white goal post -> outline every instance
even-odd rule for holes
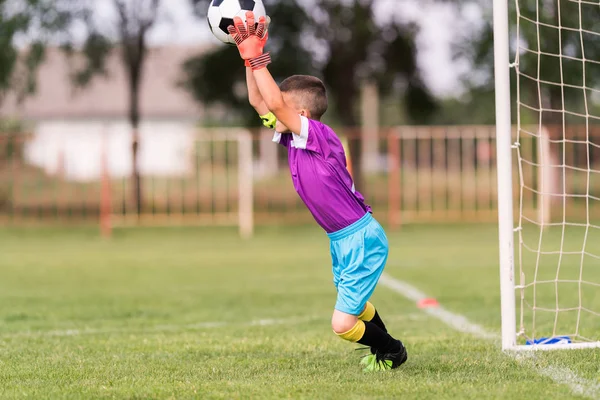
[[[502,349],[507,350],[540,350],[600,347],[600,212],[600,137],[594,133],[600,124],[600,97],[599,80],[592,81],[593,68],[600,65],[600,58],[590,55],[592,48],[600,54],[600,25],[589,24],[589,13],[599,12],[600,4],[597,0],[493,0],[498,200]],[[519,149],[525,141],[538,147],[537,156],[528,156]],[[535,199],[538,211],[534,215],[523,208],[524,197]],[[516,127],[512,126],[511,109],[516,110]],[[515,90],[511,100],[511,71]]]
[[[496,140],[497,152],[498,197],[499,241],[500,271],[501,299],[502,349],[509,349],[516,346],[516,323],[514,265],[514,243],[513,220],[512,146],[511,107],[509,65],[509,49],[508,0],[494,0],[493,6],[495,82],[496,126],[497,136]]]

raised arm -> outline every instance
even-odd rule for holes
[[[257,112],[261,116],[265,115],[269,113],[269,109],[265,103],[260,92],[253,74],[251,67],[246,67],[246,78],[248,93],[249,103]]]
[[[301,134],[301,119],[298,111],[289,106],[284,100],[281,92],[277,84],[268,70],[265,65],[257,69],[258,68],[254,68],[253,73],[258,89],[267,108],[276,116],[277,120],[287,127],[291,132],[297,135]]]

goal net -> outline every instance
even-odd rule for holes
[[[510,13],[511,24],[509,38],[512,72],[512,108],[517,126],[512,141],[513,159],[517,159],[513,177],[518,184],[517,204],[513,293],[515,311],[511,317],[516,319],[514,347],[519,348],[565,348],[597,346],[600,340],[600,0],[515,0]]]

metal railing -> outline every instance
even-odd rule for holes
[[[143,194],[142,214],[137,215],[132,197],[133,191],[127,160],[115,159],[127,156],[127,148],[116,151],[114,145],[87,146],[85,152],[78,151],[76,146],[45,146],[35,142],[41,139],[35,134],[0,135],[0,220],[6,223],[19,224],[29,222],[58,223],[97,221],[105,202],[114,222],[120,224],[225,224],[229,225],[278,222],[291,223],[311,221],[311,217],[293,189],[287,166],[285,148],[271,142],[271,133],[264,131],[251,133],[241,129],[203,129],[192,133],[170,149],[168,144],[154,145],[142,142],[140,158],[147,165],[141,165]],[[411,222],[496,221],[497,209],[495,130],[492,126],[413,127],[401,126],[380,131],[373,162],[364,173],[364,192],[379,219],[393,226]],[[535,215],[540,201],[537,190],[524,190],[522,202],[519,196],[520,172],[527,187],[538,188],[540,179],[536,161],[540,159],[538,137],[524,135],[519,144],[522,157],[533,162],[513,168],[515,205],[522,205],[526,214]],[[571,191],[588,190],[580,187],[582,174],[570,168],[567,180]],[[570,163],[581,157],[581,149],[566,144],[559,150]],[[339,130],[349,141],[360,140],[360,132],[356,130]],[[592,175],[591,192],[599,195],[600,178]],[[250,220],[240,218],[240,214],[251,214]],[[575,201],[572,206],[575,211],[581,204]],[[592,159],[598,166],[599,156]]]

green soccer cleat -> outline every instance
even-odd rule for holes
[[[360,364],[366,367],[362,370],[365,372],[370,372],[381,371],[398,368],[401,365],[407,360],[407,351],[401,341],[398,341],[399,346],[397,351],[388,353],[380,353],[379,351],[374,355],[367,355],[361,359]]]
[[[371,364],[375,358],[375,355],[373,354],[369,354],[364,356],[363,356],[360,361],[360,365],[367,366]]]
[[[371,355],[364,356],[360,364],[365,366],[363,370],[365,372],[371,372],[384,371],[392,368],[393,362],[390,360],[378,359],[377,355]]]

